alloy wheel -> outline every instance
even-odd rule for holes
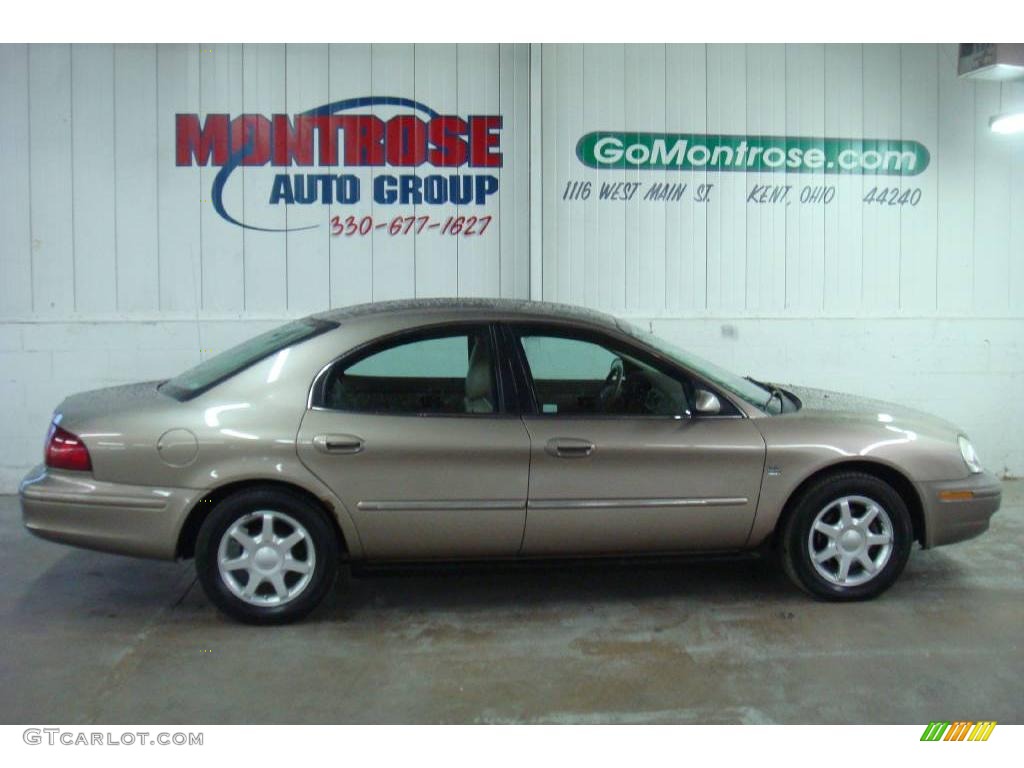
[[[316,563],[315,551],[309,531],[291,516],[275,510],[258,510],[240,517],[225,531],[219,543],[217,560],[220,577],[231,592],[246,603],[261,607],[279,606],[292,601],[306,589],[312,578]]]
[[[877,502],[865,496],[849,495],[833,500],[820,510],[812,523],[807,543],[810,560],[817,574],[832,584],[843,587],[853,587],[870,581],[878,575],[889,561],[893,551],[893,524],[887,511]]]

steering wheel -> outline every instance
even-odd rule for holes
[[[603,386],[599,395],[599,403],[601,411],[608,411],[620,398],[622,393],[625,376],[624,364],[622,358],[616,356],[611,364]]]

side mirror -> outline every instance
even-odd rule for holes
[[[717,396],[713,392],[701,389],[696,391],[695,404],[695,410],[698,415],[713,415],[718,414],[721,410],[721,404]]]

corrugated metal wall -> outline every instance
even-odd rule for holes
[[[1024,84],[997,84],[958,79],[954,45],[545,45],[543,49],[543,297],[643,316],[725,315],[730,316],[1021,316],[1024,311],[1024,145],[1019,136],[996,136],[988,128],[989,117],[1011,107],[1024,108]],[[576,158],[576,143],[584,133],[598,130],[914,139],[931,152],[931,165],[920,176],[896,176],[588,169]],[[594,186],[618,181],[714,183],[710,203],[651,204],[642,200],[562,200],[569,180],[591,181]],[[837,193],[829,205],[758,205],[746,202],[753,184],[794,184],[794,196],[806,185],[834,185]],[[862,202],[871,187],[920,188],[917,206],[883,206]]]
[[[658,333],[742,373],[886,398],[943,415],[968,429],[986,462],[998,472],[1024,475],[1024,451],[1017,436],[1024,415],[1024,138],[991,134],[989,116],[1024,106],[1024,84],[991,85],[956,78],[955,46],[689,45],[468,45],[134,46],[0,45],[0,400],[5,407],[0,434],[0,492],[9,492],[37,460],[51,410],[68,393],[135,380],[164,378],[289,316],[362,301],[419,295],[536,296],[584,304],[651,321]],[[332,237],[326,221],[335,214],[391,216],[423,214],[425,206],[374,205],[367,188],[376,174],[396,169],[338,167],[361,178],[365,195],[358,206],[268,205],[271,167],[242,167],[224,189],[227,208],[266,227],[319,222],[319,229],[282,234],[240,229],[217,215],[209,199],[216,168],[175,165],[175,113],[295,114],[340,98],[372,95],[413,98],[444,114],[502,114],[500,187],[482,211],[496,217],[485,237],[398,236]],[[595,130],[897,138],[919,140],[932,155],[926,172],[912,177],[588,169],[575,154],[580,136]],[[710,202],[564,201],[565,184],[574,181],[713,184]],[[757,184],[835,185],[830,205],[759,205],[745,199]],[[919,205],[890,207],[862,202],[872,185],[920,188]],[[446,204],[428,211],[441,219],[459,210]]]
[[[185,312],[292,314],[367,300],[416,295],[529,295],[530,53],[525,45],[122,46],[0,46],[0,230],[0,317]],[[1021,315],[1024,301],[1024,148],[1021,141],[989,132],[989,116],[1024,102],[1024,87],[959,80],[953,45],[545,45],[541,52],[542,142],[532,160],[543,173],[543,296],[632,314],[670,316],[698,314],[872,316]],[[503,113],[501,188],[492,205],[499,227],[491,238],[393,238],[382,232],[356,241],[332,238],[326,229],[277,235],[238,229],[218,218],[207,199],[215,168],[175,168],[173,115],[178,112],[294,113],[343,96],[405,94],[448,114]],[[932,163],[922,175],[895,181],[922,191],[919,205],[886,207],[861,202],[868,189],[891,181],[883,177],[587,169],[574,155],[577,139],[594,129],[914,138],[931,150]],[[666,205],[559,199],[571,179],[713,182],[711,203]],[[745,202],[751,184],[836,185],[831,205],[756,206]],[[245,168],[242,183],[227,187],[227,204],[240,211],[265,206],[267,169]],[[281,205],[263,220],[283,225],[289,213]],[[354,214],[373,212],[368,200]]]
[[[357,302],[415,295],[529,295],[529,46],[523,45],[16,45],[0,45],[0,264],[0,317],[123,315],[181,313],[299,314]],[[224,221],[211,209],[209,192],[217,167],[175,167],[175,113],[298,113],[337,99],[373,94],[413,97],[443,114],[502,114],[500,190],[479,213],[495,215],[494,232],[480,238],[394,237],[383,231],[361,238],[332,237],[328,228],[282,234],[243,230]],[[375,214],[368,194],[356,209],[301,211],[267,207],[271,168],[242,168],[242,180],[226,186],[225,203],[233,211],[259,210],[262,225],[283,226],[288,215],[326,221],[332,214]],[[375,212],[383,216],[414,215],[414,207],[394,205]],[[434,206],[434,216],[454,215],[453,206]],[[373,169],[355,170],[368,188]]]

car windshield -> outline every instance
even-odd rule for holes
[[[330,328],[336,327],[336,323],[310,318],[304,318],[278,327],[222,352],[160,385],[159,389],[166,394],[181,401],[190,399],[263,359],[285,348],[306,340]]]
[[[653,334],[625,321],[619,321],[624,330],[635,338],[655,348],[684,367],[692,370],[750,404],[774,414],[782,411],[782,404],[778,397],[772,398],[772,390],[748,378],[745,378],[687,351]]]

